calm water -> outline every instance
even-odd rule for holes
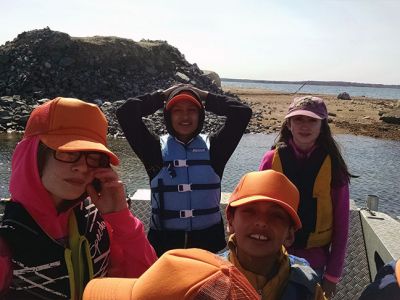
[[[351,172],[361,177],[353,179],[350,188],[351,197],[359,207],[364,207],[365,200],[367,194],[374,194],[380,197],[380,210],[394,217],[400,216],[400,159],[400,142],[376,139],[367,137],[348,135],[338,135],[337,139],[342,148],[342,152],[349,166]],[[259,163],[263,154],[272,145],[275,134],[266,135],[262,134],[248,134],[243,137],[238,147],[226,166],[221,190],[231,192],[234,187],[244,173],[258,169]],[[126,184],[131,195],[137,188],[148,188],[148,180],[143,166],[133,153],[125,140],[113,140],[109,141],[111,147],[119,156],[122,162],[118,170],[122,179]],[[10,164],[11,154],[18,138],[0,134],[0,197],[6,197],[8,193],[8,180],[10,173]]]
[[[391,99],[396,100],[400,99],[400,89],[390,88],[378,88],[366,87],[344,86],[334,86],[312,85],[307,85],[303,86],[299,92],[303,93],[318,94],[330,94],[337,95],[342,92],[347,92],[351,96],[364,96],[373,98],[384,99]],[[290,93],[294,93],[300,88],[302,84],[286,84],[264,83],[236,82],[222,81],[222,86],[225,87],[253,88],[260,89],[267,89],[275,91],[280,91]]]

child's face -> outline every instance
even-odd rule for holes
[[[178,139],[184,142],[188,142],[193,136],[193,134],[198,127],[199,119],[199,110],[197,106],[193,103],[189,101],[181,101],[172,106],[171,111],[171,120],[172,126],[177,135]]]
[[[243,255],[250,257],[264,258],[274,256],[278,254],[282,246],[288,247],[294,242],[294,231],[290,216],[280,207],[272,203],[264,202],[255,202],[237,207],[233,215],[229,221],[229,229],[231,233],[235,233],[236,243],[237,241],[238,256]]]
[[[288,124],[288,128],[291,132],[295,143],[300,149],[306,150],[311,148],[315,143],[320,134],[322,121],[320,119],[312,118],[307,116],[297,115],[299,116],[294,116],[290,118]]]
[[[59,161],[55,159],[53,153],[50,153],[47,159],[42,172],[42,178],[41,176],[42,183],[46,189],[51,195],[54,200],[56,205],[60,203],[63,200],[74,200],[80,197],[86,190],[86,186],[93,181],[94,177],[93,172],[96,168],[90,168],[87,164],[85,155],[82,155],[78,161],[72,163]]]

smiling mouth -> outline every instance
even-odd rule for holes
[[[260,234],[252,234],[249,236],[253,239],[264,241],[265,241],[269,240],[267,236]]]

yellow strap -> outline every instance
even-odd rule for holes
[[[91,257],[90,252],[89,243],[85,236],[81,236],[79,232],[78,226],[75,214],[71,213],[69,220],[69,246],[71,254],[70,254],[72,266],[72,271],[70,274],[70,283],[72,282],[75,284],[71,284],[71,295],[75,295],[76,299],[81,299],[83,292],[85,286],[89,280],[93,278],[93,266]]]

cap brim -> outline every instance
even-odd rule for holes
[[[119,160],[117,156],[112,152],[102,143],[96,140],[91,139],[87,137],[80,136],[74,135],[40,135],[40,139],[45,145],[54,150],[63,151],[96,151],[101,152],[109,156],[112,165],[119,165]]]
[[[202,106],[200,102],[194,97],[190,95],[186,94],[179,94],[175,96],[172,99],[167,102],[166,106],[166,110],[170,110],[169,109],[178,102],[185,101],[191,102],[197,106],[198,108],[202,108]]]
[[[247,204],[257,202],[266,202],[273,203],[280,206],[282,208],[287,212],[293,221],[294,223],[295,230],[301,229],[302,225],[302,224],[300,219],[297,213],[291,206],[284,202],[280,200],[268,197],[261,195],[254,195],[252,196],[246,197],[230,202],[229,205],[231,207],[238,207]]]
[[[133,289],[137,279],[123,278],[98,278],[90,281],[86,286],[83,295],[83,300],[134,300],[133,293]]]
[[[307,110],[297,110],[290,113],[285,116],[285,119],[295,116],[300,115],[307,116],[313,118],[323,120],[321,119],[325,119],[324,118],[315,113],[312,112]]]

